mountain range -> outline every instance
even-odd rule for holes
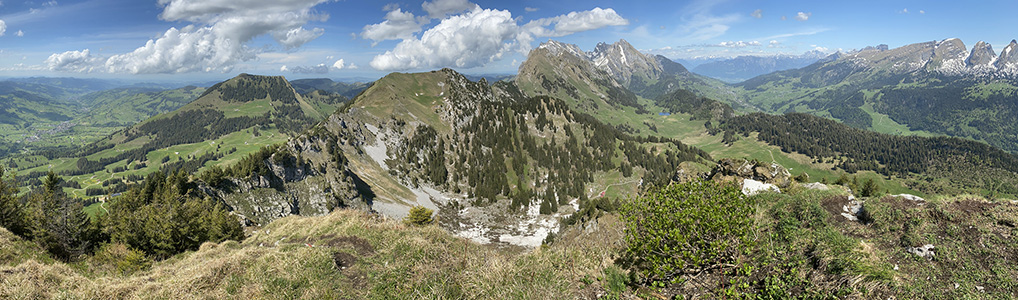
[[[249,225],[247,243],[221,242],[205,236],[187,236],[188,251],[159,265],[168,269],[178,261],[216,260],[210,267],[232,275],[199,284],[239,292],[243,277],[234,270],[256,265],[261,273],[277,260],[312,261],[298,269],[315,271],[308,278],[266,283],[268,292],[330,278],[365,295],[420,278],[408,276],[442,269],[443,297],[457,298],[455,288],[477,276],[458,271],[490,268],[488,260],[434,262],[436,255],[453,248],[477,254],[474,242],[540,258],[534,264],[558,270],[578,256],[601,262],[562,281],[563,290],[591,289],[680,294],[722,287],[754,295],[793,296],[813,291],[833,297],[902,295],[923,298],[974,284],[1005,298],[1015,271],[1005,267],[1016,255],[1001,246],[1013,244],[1015,206],[1004,200],[1018,196],[1018,109],[1014,41],[998,56],[982,41],[970,51],[957,39],[891,48],[881,46],[820,58],[804,67],[764,74],[733,85],[692,71],[665,56],[644,54],[624,40],[583,51],[578,46],[550,40],[531,50],[515,77],[471,78],[451,69],[414,73],[391,73],[371,83],[340,83],[327,79],[288,80],[280,76],[241,75],[205,88],[62,88],[56,83],[0,82],[7,130],[31,128],[30,123],[60,120],[107,125],[111,132],[83,143],[4,156],[4,165],[18,174],[13,190],[0,173],[1,192],[20,191],[32,204],[64,194],[83,199],[103,199],[87,208],[96,216],[94,240],[122,243],[123,249],[102,248],[91,260],[127,261],[119,265],[146,269],[133,244],[157,244],[154,240],[101,235],[114,230],[132,232],[125,224],[111,230],[109,218],[122,220],[122,202],[150,210],[154,215],[129,224],[148,230],[163,220],[218,217],[188,213],[196,206]],[[725,264],[712,266],[714,259],[662,261],[672,278],[703,280],[709,288],[679,280],[657,281],[645,269],[656,262],[632,254],[641,239],[698,258],[702,249]],[[412,229],[414,211],[444,229]],[[697,66],[706,69],[739,67],[739,59]],[[33,249],[4,229],[0,237],[21,248]],[[220,229],[197,225],[187,229],[214,237]],[[742,57],[747,66],[780,63]],[[22,271],[0,267],[0,273],[22,276]],[[946,249],[928,255],[927,242]],[[550,272],[524,267],[520,275]],[[680,241],[668,240],[678,233],[691,238]],[[650,227],[646,237],[630,235]],[[739,210],[718,209],[719,202]],[[388,218],[412,220],[400,225]]]
[[[733,58],[706,62],[698,65],[692,69],[692,72],[721,80],[728,83],[737,83],[757,76],[779,71],[801,68],[822,60],[835,59],[836,57],[818,50],[814,50],[798,55],[752,56],[740,56]]]
[[[1018,78],[1012,70],[1015,66],[1013,50],[1018,44],[1012,43],[1003,50],[1001,56],[994,58],[988,44],[981,42],[968,52],[960,40],[947,39],[942,41],[919,43],[888,50],[887,46],[871,47],[852,53],[845,54],[832,61],[822,61],[800,69],[782,71],[756,77],[735,85],[744,101],[762,111],[773,113],[806,112],[820,116],[831,117],[855,127],[897,134],[949,135],[980,140],[1010,151],[1017,151],[1018,140],[1015,114],[1018,110],[1013,100],[1018,90]]]

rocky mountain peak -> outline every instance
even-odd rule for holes
[[[605,71],[627,86],[634,75],[647,79],[652,78],[657,78],[663,71],[661,64],[655,59],[638,51],[624,39],[612,44],[600,43],[588,55],[589,59],[599,68]]]
[[[1011,71],[1007,73],[1014,74],[1018,73],[1018,41],[1012,40],[1002,51],[1000,55],[995,63],[995,66],[1002,71]]]
[[[933,51],[933,56],[928,66],[933,69],[961,70],[967,68],[965,64],[965,60],[968,55],[968,52],[963,42],[956,38],[950,38],[937,43]]]
[[[542,49],[548,51],[551,55],[555,56],[559,56],[563,54],[571,54],[578,57],[583,58],[587,58],[586,54],[577,46],[572,44],[563,43],[558,41],[550,40],[545,42],[538,46],[538,50]]]
[[[988,65],[993,62],[996,58],[996,54],[993,50],[991,45],[983,41],[978,41],[973,47],[966,61],[966,65],[970,67]]]

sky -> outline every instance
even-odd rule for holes
[[[998,52],[1018,35],[1011,25],[1018,0],[970,1],[770,1],[758,0],[706,1],[574,1],[483,1],[453,0],[413,1],[250,0],[0,0],[0,78],[36,76],[129,79],[143,81],[193,81],[226,79],[241,73],[284,76],[291,78],[376,79],[391,72],[417,72],[449,67],[468,74],[513,74],[531,49],[550,39],[575,44],[588,52],[598,43],[624,39],[641,51],[679,59],[749,55],[801,54],[815,49],[824,52],[847,51],[880,44],[895,46],[959,37],[968,47],[985,40]]]

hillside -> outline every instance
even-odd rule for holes
[[[44,152],[63,151],[80,147],[99,140],[125,127],[158,114],[175,110],[197,97],[205,89],[193,87],[175,89],[145,88],[117,88],[99,91],[94,90],[115,85],[109,81],[66,78],[26,78],[0,82],[0,151],[0,155],[5,156],[11,161],[22,159]]]
[[[668,182],[674,169],[683,161],[708,162],[710,156],[678,141],[661,138],[634,137],[602,123],[591,116],[571,110],[563,101],[553,98],[524,96],[511,82],[471,82],[455,71],[446,70],[412,74],[393,73],[379,80],[327,120],[280,147],[262,153],[248,161],[267,172],[249,176],[244,170],[234,182],[270,182],[254,190],[253,195],[229,194],[222,196],[238,213],[260,224],[291,214],[320,215],[335,207],[363,207],[393,217],[404,217],[411,206],[422,205],[439,211],[443,227],[483,242],[534,246],[566,216],[589,198],[602,196],[598,193],[611,187],[610,196],[637,192],[643,183],[663,184]]]
[[[552,40],[542,44],[528,54],[528,59],[521,65],[515,81],[525,93],[532,96],[547,95],[564,99],[575,109],[595,115],[601,108],[618,110],[623,107],[633,107],[639,112],[645,112],[638,98],[654,99],[677,89],[691,90],[699,94],[730,103],[735,102],[734,94],[720,81],[691,73],[683,66],[662,56],[653,56],[641,53],[624,40],[611,44],[599,43],[592,52],[584,52],[576,45],[566,44]]]
[[[301,94],[307,94],[316,91],[324,91],[329,93],[338,94],[348,98],[352,98],[370,85],[370,83],[364,83],[360,82],[354,83],[337,82],[326,78],[316,78],[314,79],[301,79],[293,80],[290,82],[294,89],[296,90]]]
[[[128,183],[137,181],[155,170],[171,171],[181,169],[192,173],[209,164],[232,163],[264,146],[286,141],[288,137],[323,119],[346,99],[339,97],[302,97],[281,77],[268,77],[243,74],[205,89],[191,87],[154,93],[133,93],[123,90],[112,90],[89,95],[84,99],[96,102],[98,111],[91,115],[92,120],[111,120],[115,117],[142,116],[146,113],[168,108],[193,94],[201,93],[197,98],[174,110],[153,116],[109,135],[99,141],[70,149],[43,152],[17,160],[18,175],[30,184],[50,169],[67,178],[72,193],[77,196],[100,196],[124,191]],[[123,101],[136,101],[147,105],[128,109],[120,107]],[[125,98],[118,95],[134,95]]]
[[[1015,100],[1018,95],[1018,83],[1014,71],[1018,64],[1011,52],[1018,44],[1012,42],[997,57],[988,44],[981,42],[967,52],[965,46],[959,39],[947,39],[942,41],[913,44],[891,49],[885,47],[870,47],[857,52],[844,54],[834,61],[820,62],[800,69],[783,71],[757,77],[736,85],[746,102],[766,112],[774,113],[803,112],[836,119],[854,127],[896,134],[946,135],[975,139],[1014,152],[1018,143]]]
[[[867,222],[849,220],[843,208],[851,200],[838,192],[800,189],[788,194],[765,194],[748,198],[757,207],[747,234],[758,238],[737,266],[682,275],[672,283],[650,284],[629,273],[625,256],[625,222],[615,212],[593,209],[597,214],[576,225],[566,226],[546,245],[526,252],[483,246],[434,226],[416,227],[382,219],[360,211],[338,210],[326,216],[312,217],[290,216],[248,231],[244,240],[204,244],[199,248],[159,262],[132,256],[128,249],[111,247],[72,265],[51,259],[35,245],[0,229],[0,297],[12,299],[66,297],[130,298],[195,297],[251,299],[270,298],[349,298],[356,299],[453,298],[476,299],[484,298],[543,299],[617,297],[666,298],[676,295],[699,295],[704,298],[726,297],[909,298],[1015,298],[1015,270],[1009,266],[1018,256],[1015,250],[1018,203],[993,203],[977,198],[914,199],[890,196],[866,199]],[[928,244],[934,246],[929,253],[914,250]]]
[[[69,91],[56,87],[38,84],[7,81],[0,81],[0,134],[0,155],[4,155],[17,152],[26,147],[26,144],[38,141],[45,138],[50,145],[54,142],[46,137],[66,130],[74,118],[80,113],[77,109],[77,105],[67,99],[75,94]]]
[[[111,127],[127,127],[156,115],[173,111],[191,102],[204,92],[205,88],[189,86],[181,88],[164,90],[155,88],[119,88],[90,93],[79,97],[78,101],[87,107],[85,115],[77,120],[85,125]]]

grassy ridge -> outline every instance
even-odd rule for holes
[[[624,247],[622,222],[610,212],[560,232],[552,244],[524,252],[481,245],[454,236],[437,227],[413,227],[353,210],[339,210],[322,217],[291,216],[250,231],[243,242],[206,243],[197,251],[180,254],[163,261],[132,260],[133,264],[119,264],[104,254],[84,258],[70,265],[54,261],[33,245],[0,229],[0,298],[207,298],[246,299],[437,299],[538,299],[593,298],[600,295],[649,298],[696,294],[710,298],[732,297],[889,298],[1011,298],[1018,289],[1017,272],[1010,266],[1018,257],[1016,249],[1018,202],[991,202],[968,196],[917,201],[886,196],[866,199],[869,224],[849,220],[841,215],[847,197],[842,193],[794,188],[783,194],[762,194],[751,198],[753,250],[742,254],[737,267],[713,269],[663,285],[647,285],[631,279],[625,266],[615,261]],[[933,243],[936,255],[930,260],[907,252],[909,248]]]
[[[187,298],[191,297],[239,299],[264,298],[297,299],[426,299],[444,298],[555,299],[595,290],[579,278],[597,278],[611,263],[611,254],[617,246],[603,241],[616,241],[621,238],[607,229],[585,234],[584,239],[526,253],[483,246],[451,235],[436,227],[408,227],[399,222],[380,220],[356,211],[337,211],[327,216],[306,218],[295,216],[281,219],[253,232],[242,242],[206,243],[199,251],[186,253],[152,264],[150,268],[124,276],[94,258],[68,265],[34,257],[20,249],[32,247],[0,229],[1,245],[11,245],[17,249],[0,248],[0,270],[4,275],[0,281],[0,298],[50,298],[54,297],[87,298]],[[603,226],[610,229],[612,223],[606,219]]]

